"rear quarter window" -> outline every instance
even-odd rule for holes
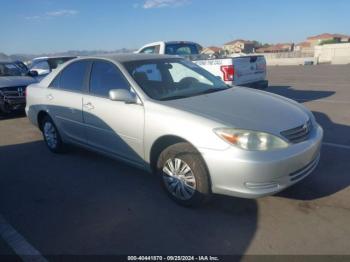
[[[49,86],[50,88],[54,88],[56,89],[60,88],[60,78],[61,74],[58,74],[50,84]]]

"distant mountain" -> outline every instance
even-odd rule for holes
[[[10,59],[6,54],[2,53],[0,53],[0,61],[8,61]]]
[[[71,50],[64,52],[51,53],[35,54],[17,54],[7,55],[3,53],[0,53],[0,61],[15,61],[13,60],[27,61],[32,59],[36,57],[49,56],[86,56],[107,55],[111,55],[125,53],[131,53],[136,50],[123,48],[122,49],[112,50],[114,51],[98,50]]]

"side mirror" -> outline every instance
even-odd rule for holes
[[[113,89],[109,91],[109,96],[110,100],[115,101],[122,101],[126,103],[137,103],[137,96],[129,91],[124,89]]]
[[[38,72],[35,70],[30,70],[28,73],[29,76],[35,77],[39,76]]]
[[[39,75],[37,76],[41,76],[49,74],[51,71],[50,69],[33,69],[29,71],[35,72]]]

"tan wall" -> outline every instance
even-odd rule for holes
[[[317,61],[314,57],[304,57],[300,58],[266,58],[266,62],[268,66],[278,66],[297,65],[305,65],[305,62],[309,62],[312,61],[314,65],[315,63],[316,65]]]
[[[315,47],[315,56],[318,60],[319,63],[331,63],[335,64],[340,63],[348,63],[346,62],[350,60],[350,43],[347,43],[343,44],[333,44],[318,46]]]
[[[309,50],[295,51],[289,52],[271,53],[259,53],[259,55],[261,55],[265,56],[266,59],[271,59],[290,58],[297,58],[312,57],[314,56],[314,52],[313,49],[307,49]]]
[[[350,43],[346,43],[342,44],[331,44],[327,45],[317,46],[313,49],[312,48],[299,51],[280,53],[264,53],[260,55],[266,56],[265,57],[268,65],[301,65],[305,63],[305,61],[312,61],[316,64],[320,63],[343,64],[350,64]]]

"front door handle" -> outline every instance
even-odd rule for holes
[[[89,110],[95,109],[94,108],[94,107],[91,102],[89,102],[83,105],[84,107],[85,108]]]
[[[49,100],[52,100],[54,97],[50,94],[49,94],[45,97]]]

